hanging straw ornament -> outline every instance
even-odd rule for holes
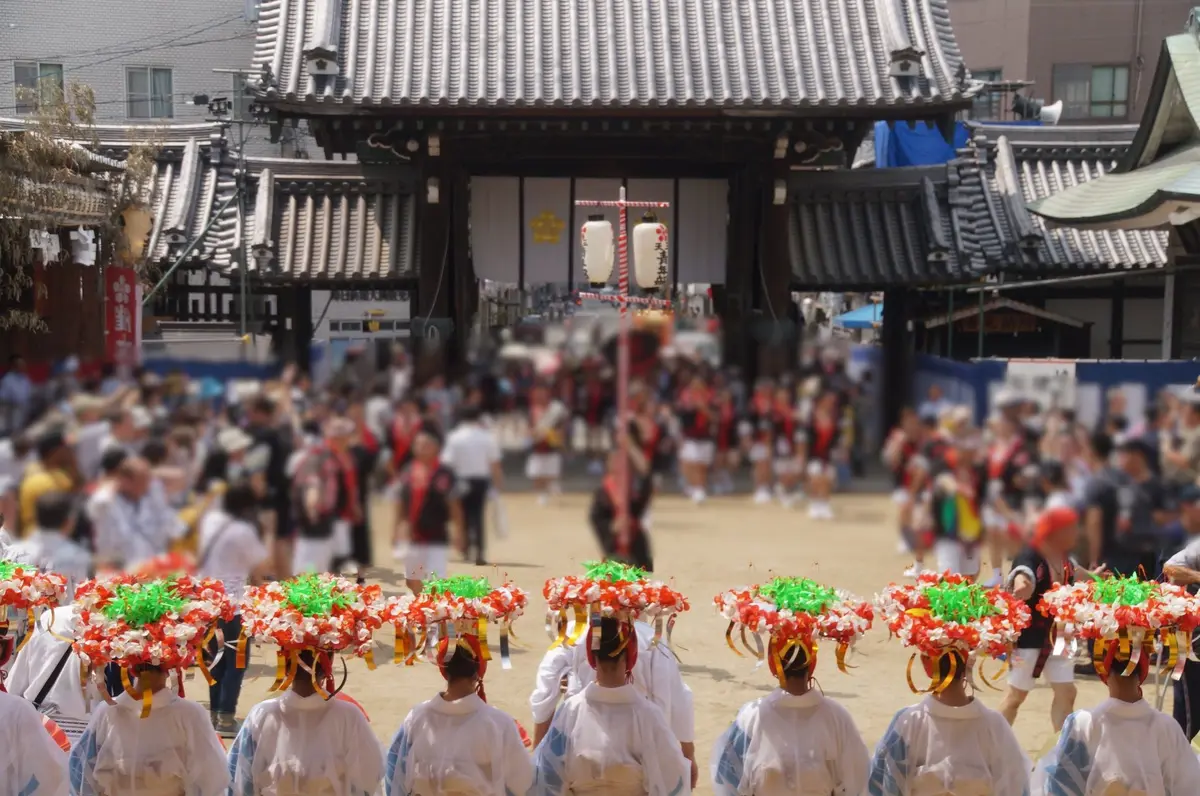
[[[89,672],[110,661],[120,666],[123,685],[132,694],[138,693],[132,688],[131,677],[140,667],[149,666],[178,673],[181,693],[184,670],[196,664],[210,685],[215,683],[200,650],[215,636],[217,621],[230,621],[234,615],[234,606],[229,600],[220,581],[185,576],[174,579],[141,581],[130,575],[119,575],[103,580],[91,580],[80,585],[75,596],[79,617],[73,646]],[[143,704],[142,717],[148,716],[153,695],[147,690],[140,694]]]
[[[454,640],[457,647],[468,647],[473,653],[476,640],[481,661],[492,661],[488,627],[497,626],[502,669],[511,669],[511,646],[516,637],[512,629],[513,622],[523,614],[528,602],[528,594],[516,585],[508,582],[494,588],[486,578],[454,577],[426,581],[422,594],[415,597],[406,596],[389,598],[383,612],[385,620],[395,625],[397,640],[395,662],[412,665],[418,660],[427,660],[433,657],[427,654],[434,638]],[[455,647],[450,647],[447,653],[452,655]]]
[[[919,576],[915,585],[889,585],[876,599],[876,605],[893,636],[898,637],[904,645],[916,649],[909,661],[907,675],[910,688],[917,693],[940,693],[954,680],[957,673],[957,658],[952,658],[949,674],[945,677],[937,677],[943,656],[957,653],[965,658],[969,678],[978,656],[1011,659],[1016,642],[1022,630],[1029,625],[1031,614],[1027,605],[999,587],[987,589],[960,575],[925,573]],[[932,681],[930,688],[918,689],[912,678],[912,669],[919,656]],[[981,670],[980,679],[991,688],[1007,668],[1007,664],[990,680]]]
[[[332,656],[338,653],[349,653],[363,658],[369,669],[374,669],[374,632],[382,627],[383,598],[379,585],[361,586],[345,578],[329,574],[311,574],[247,589],[242,602],[243,632],[237,643],[237,663],[245,666],[245,645],[250,637],[273,642],[278,646],[275,680],[269,691],[287,691],[301,671],[312,677],[314,689],[327,700],[338,692],[333,683]],[[301,658],[302,651],[311,653],[314,660],[324,661],[326,675],[324,685],[317,676],[317,667],[310,667]]]
[[[1123,676],[1133,676],[1146,650],[1154,651],[1156,645],[1163,654],[1161,666],[1177,681],[1182,675],[1186,661],[1199,661],[1192,649],[1192,635],[1200,623],[1200,599],[1179,586],[1142,580],[1135,577],[1093,579],[1069,585],[1059,585],[1047,592],[1037,606],[1039,612],[1053,620],[1052,639],[1054,654],[1076,654],[1080,639],[1094,640],[1093,656],[1097,671],[1104,677],[1115,653],[1128,662]]]
[[[807,578],[777,577],[761,585],[726,591],[713,598],[717,609],[729,621],[725,636],[727,644],[736,655],[743,656],[734,641],[734,633],[738,634],[743,649],[753,658],[767,662],[783,683],[785,671],[800,654],[807,658],[810,672],[815,665],[817,652],[817,636],[833,641],[838,670],[847,673],[846,656],[858,639],[871,628],[875,613],[871,604],[842,591],[827,587]],[[764,635],[770,641],[764,645]]]
[[[600,562],[586,562],[584,576],[568,576],[547,580],[542,591],[548,605],[546,628],[552,642],[552,648],[565,645],[574,646],[586,633],[591,624],[597,624],[603,618],[615,618],[622,622],[644,621],[654,626],[654,645],[665,641],[670,649],[672,632],[678,615],[689,610],[690,605],[686,597],[667,584],[651,580],[645,570],[617,562]],[[599,633],[593,633],[593,641],[598,643]]]

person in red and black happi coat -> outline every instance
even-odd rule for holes
[[[627,510],[622,504],[622,497],[618,479],[621,466],[620,440],[618,435],[617,448],[609,455],[607,470],[601,485],[594,493],[589,512],[589,520],[605,558],[624,561],[647,571],[653,571],[653,562],[646,518],[653,495],[653,484],[649,477],[648,464],[638,445],[631,440],[627,462]]]
[[[447,575],[449,551],[452,544],[464,553],[465,537],[464,517],[453,471],[440,462],[442,437],[429,423],[420,430],[414,441],[413,458],[401,476],[397,507],[397,520],[393,541],[395,548],[405,548],[405,583],[414,594],[420,594],[426,581],[434,577],[443,577]]]
[[[390,457],[389,469],[393,478],[397,478],[411,460],[413,443],[424,422],[423,413],[423,403],[419,397],[408,395],[399,404],[391,424],[390,433]]]
[[[983,517],[992,571],[987,586],[997,585],[1002,578],[1005,559],[1019,548],[1025,537],[1025,501],[1027,486],[1026,468],[1036,461],[1022,428],[1007,415],[1003,414],[994,418],[991,424],[993,435],[987,450],[987,499]]]
[[[333,571],[334,559],[350,555],[352,525],[361,520],[360,483],[350,449],[357,430],[355,422],[339,415],[326,421],[324,442],[303,453],[296,467],[292,485],[293,512],[297,523],[297,537],[292,571],[298,574],[313,572],[324,573]]]
[[[914,572],[922,571],[925,553],[932,547],[932,535],[927,528],[920,528],[918,506],[929,479],[930,465],[923,455],[926,429],[913,407],[906,407],[902,410],[899,423],[889,436],[883,448],[883,461],[892,474],[893,488],[893,501],[898,507],[898,518],[901,543],[900,552],[909,551],[915,557]]]
[[[789,508],[798,500],[803,498],[803,480],[807,437],[806,429],[799,406],[791,390],[785,387],[779,387],[775,391],[770,413],[772,448],[776,481],[776,493],[783,505]]]
[[[612,404],[610,391],[599,362],[589,361],[583,364],[583,375],[575,400],[575,414],[583,423],[585,427],[586,450],[593,459],[588,469],[597,474],[602,473],[604,469],[603,452],[606,446],[606,430],[605,423]]]
[[[812,411],[807,432],[807,490],[809,497],[809,517],[816,519],[833,519],[833,513],[829,500],[837,479],[837,467],[847,461],[847,452],[844,445],[845,419],[837,393],[828,389],[818,397]]]
[[[675,460],[676,441],[671,432],[671,418],[669,409],[658,402],[653,393],[642,384],[636,383],[630,387],[629,409],[633,417],[630,423],[631,442],[638,448],[646,462],[651,486],[656,489],[660,487],[664,476],[670,473]],[[617,426],[614,422],[614,439]]]
[[[760,505],[771,502],[771,487],[773,482],[772,465],[775,427],[774,418],[774,385],[769,379],[760,379],[756,384],[744,417],[739,428],[742,445],[752,466],[755,489],[754,501]]]
[[[709,471],[713,461],[715,450],[716,417],[713,408],[711,391],[701,376],[695,376],[680,395],[678,415],[682,440],[679,456],[684,485],[690,498],[698,504],[706,500]]]
[[[731,494],[733,490],[732,474],[736,471],[740,461],[739,430],[739,418],[732,391],[727,387],[722,387],[717,390],[714,410],[716,419],[714,473],[713,472],[714,492],[721,494]]]

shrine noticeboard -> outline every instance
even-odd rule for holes
[[[135,269],[109,266],[104,269],[105,327],[105,351],[107,361],[117,365],[131,367],[140,361],[141,318],[141,289]]]

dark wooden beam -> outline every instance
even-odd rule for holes
[[[1115,280],[1109,288],[1110,314],[1110,332],[1108,358],[1117,360],[1122,359],[1122,355],[1124,336],[1124,322],[1125,318],[1124,309],[1124,291],[1125,285],[1124,280]]]

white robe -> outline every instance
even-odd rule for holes
[[[388,753],[383,796],[524,796],[533,782],[533,765],[512,717],[473,694],[451,702],[437,696],[414,707],[396,733]]]
[[[65,796],[68,792],[67,755],[53,740],[44,727],[39,713],[26,700],[0,691],[0,796]]]
[[[654,630],[650,625],[638,621],[635,626],[638,635],[639,655],[633,671],[633,684],[639,692],[662,710],[677,740],[682,743],[691,743],[694,739],[694,709],[692,692],[684,682],[677,661],[665,644],[653,646]],[[574,696],[595,680],[595,672],[587,661],[585,644],[582,640],[572,648],[562,645],[547,652],[538,670],[536,687],[530,698],[534,723],[539,724],[552,719],[560,695],[561,679],[568,676],[567,697]]]
[[[363,713],[355,704],[339,700],[326,700],[318,695],[302,697],[291,691],[256,705],[251,709],[230,751],[231,796],[372,796],[383,776],[383,751]]]
[[[1159,712],[1143,699],[1133,704],[1108,698],[1094,709],[1074,712],[1065,722],[1058,744],[1039,764],[1033,778],[1033,796],[1182,796],[1200,793],[1200,762],[1177,722],[1169,715]]]
[[[743,706],[732,724],[717,741],[711,760],[712,782],[717,796],[858,796],[866,786],[870,755],[848,711],[841,705],[826,698],[816,689],[797,697],[778,689],[770,694]]]
[[[603,688],[594,683],[564,702],[535,753],[535,782],[528,796],[558,796],[592,794],[599,796],[679,796],[690,793],[691,768],[660,709],[629,685],[616,688]]]
[[[16,657],[6,685],[10,693],[34,701],[66,652],[70,649],[69,639],[74,637],[78,615],[77,606],[69,605],[42,613],[28,642]],[[85,698],[81,675],[80,657],[72,651],[47,695],[42,707],[54,719],[65,718],[86,722],[90,719],[91,709]],[[87,692],[93,706],[103,701],[94,681],[89,680]]]
[[[900,710],[879,742],[872,761],[867,789],[868,796],[1030,796],[1029,776],[1031,765],[1021,748],[1012,729],[1001,714],[985,706],[977,699],[962,707],[949,707],[929,696],[915,705]]]
[[[115,699],[115,704],[98,706],[84,735],[73,748],[70,757],[71,796],[224,796],[230,781],[225,753],[214,731],[208,711],[200,704],[180,698],[168,688],[154,694],[150,716],[141,719],[141,702],[124,693]]]

